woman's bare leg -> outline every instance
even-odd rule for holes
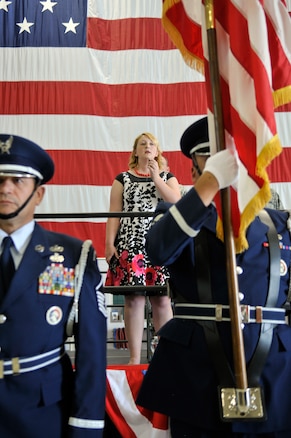
[[[127,295],[125,298],[124,315],[125,329],[130,355],[129,365],[137,364],[140,364],[141,356],[141,351],[144,328],[145,301],[145,297],[141,296]]]

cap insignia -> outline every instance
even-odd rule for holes
[[[13,142],[13,136],[11,136],[4,142],[0,141],[0,148],[1,154],[10,154],[10,150]]]

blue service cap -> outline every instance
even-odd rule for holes
[[[44,184],[50,180],[54,173],[54,162],[46,151],[33,142],[25,138],[19,136],[7,134],[0,134],[0,175],[10,176],[19,175],[32,175],[39,179],[40,183]]]
[[[208,121],[207,116],[195,122],[186,129],[181,138],[180,143],[181,150],[186,157],[191,158],[192,154],[197,154],[206,156],[210,156],[210,149],[208,127]]]

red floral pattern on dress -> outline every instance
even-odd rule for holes
[[[145,265],[144,256],[143,254],[139,254],[133,257],[131,265],[132,265],[132,269],[137,277],[144,274],[145,272]]]
[[[157,272],[152,268],[147,268],[146,271],[146,285],[147,285],[151,286],[156,284],[157,276]]]

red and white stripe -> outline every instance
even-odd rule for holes
[[[164,415],[150,411],[138,406],[135,402],[139,389],[148,366],[146,365],[138,365],[134,366],[108,366],[107,371],[106,412],[117,429],[122,436],[128,438],[170,438],[170,433],[168,425],[168,418]]]
[[[219,71],[226,147],[237,150],[240,163],[240,174],[237,191],[232,189],[232,223],[238,251],[247,248],[244,232],[256,213],[264,206],[269,197],[267,167],[281,153],[281,146],[277,133],[276,119],[274,112],[274,102],[285,103],[291,100],[290,86],[291,82],[290,58],[291,48],[291,21],[287,10],[282,0],[274,0],[245,2],[241,0],[214,0],[214,10]],[[182,52],[186,58],[191,59],[188,50],[183,52],[188,37],[187,45],[195,48],[192,41],[193,29],[197,32],[202,22],[202,42],[205,65],[206,86],[209,96],[211,96],[211,87],[209,73],[208,37],[204,18],[205,14],[203,2],[196,0],[164,1],[165,26],[169,25],[169,8],[174,10],[179,5],[180,13],[184,13],[191,21],[188,34],[184,34],[182,44]],[[213,127],[213,105],[210,97],[208,103],[211,145],[216,145]],[[284,124],[283,118],[287,113],[278,113],[278,119]],[[173,15],[175,22],[179,22],[177,16]],[[173,29],[169,26],[169,33],[173,34]],[[270,179],[273,180],[270,166]]]

